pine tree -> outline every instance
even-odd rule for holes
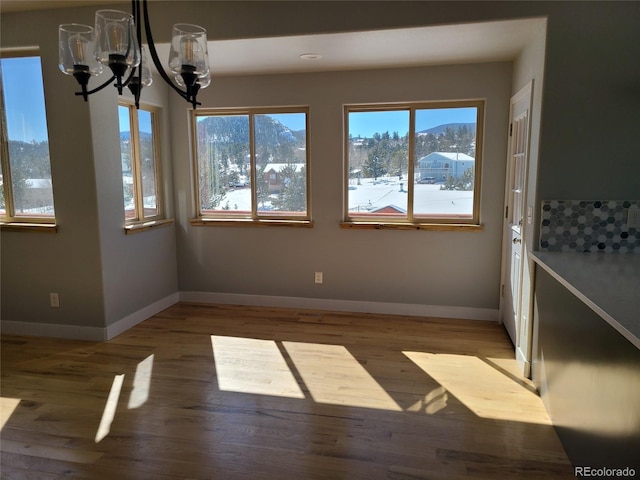
[[[279,211],[294,212],[302,212],[306,211],[306,168],[297,169],[295,164],[289,164],[282,169],[280,174],[283,179],[283,189],[273,201],[274,208]]]
[[[384,159],[380,157],[379,152],[375,150],[369,153],[367,160],[363,166],[363,169],[365,177],[373,177],[376,181],[378,177],[382,176],[387,173],[384,163]]]

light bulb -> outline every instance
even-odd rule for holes
[[[87,39],[83,37],[79,34],[76,34],[69,37],[68,41],[69,51],[75,65],[86,65],[88,56],[89,43]]]
[[[135,31],[135,25],[133,16],[127,13],[116,10],[98,10],[95,15],[96,47],[96,57],[99,62],[111,68],[115,65],[118,71],[114,71],[114,75],[121,76],[125,75],[123,69],[139,65],[140,59],[140,54]]]
[[[173,73],[177,75],[184,74],[190,75],[194,74],[199,77],[207,74],[209,70],[208,63],[208,54],[207,47],[206,30],[196,25],[186,24],[175,24],[173,28],[171,44],[169,55],[169,67]]]
[[[114,22],[106,24],[106,36],[108,48],[112,53],[126,54],[128,46],[128,37],[124,25]]]
[[[91,75],[97,75],[101,73],[103,67],[97,61],[95,55],[95,37],[93,27],[79,24],[64,24],[59,26],[59,61],[58,66],[62,72],[69,75],[73,75],[79,72],[87,72]]]
[[[200,46],[197,40],[194,36],[189,35],[183,37],[180,42],[182,61],[183,64],[186,65],[196,66],[196,58],[200,50]]]

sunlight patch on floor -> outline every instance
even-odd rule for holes
[[[115,376],[112,385],[103,413],[95,438],[95,443],[99,443],[101,441],[109,434],[112,423],[114,419],[125,375],[121,374]]]
[[[407,408],[408,411],[419,413],[425,413],[431,415],[436,413],[446,408],[449,397],[447,391],[444,387],[440,386],[430,391],[425,397]]]
[[[148,400],[153,367],[154,355],[152,354],[142,361],[138,363],[134,377],[133,384],[133,389],[130,394],[128,405],[128,409],[134,409],[140,407]]]
[[[291,342],[282,342],[285,348],[313,398],[316,402],[357,407],[374,408],[396,411],[402,411],[402,409],[353,356],[348,351],[344,346],[309,343]]]
[[[219,389],[225,391],[296,398],[306,398],[295,379],[275,341],[236,337],[216,336],[212,335],[211,339]]]
[[[15,410],[18,406],[21,400],[16,398],[4,397],[0,397],[0,431],[2,430],[9,419]]]
[[[541,400],[534,392],[517,382],[502,370],[490,365],[493,359],[486,361],[474,356],[404,351],[406,356],[479,417],[551,425],[550,420]],[[499,361],[495,361],[496,367]]]

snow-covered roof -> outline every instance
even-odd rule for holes
[[[475,161],[475,159],[467,154],[456,152],[433,152],[423,157],[419,160],[431,160],[437,157],[448,160],[453,161]]]
[[[283,169],[289,166],[295,167],[296,172],[300,172],[306,165],[303,163],[269,163],[264,167],[263,173],[266,173],[270,171],[274,171],[279,174]]]
[[[405,214],[408,212],[404,208],[391,204],[387,205],[376,208],[371,210],[370,213],[398,213]]]

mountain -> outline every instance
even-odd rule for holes
[[[224,140],[229,143],[243,143],[248,141],[249,137],[248,126],[249,128],[248,117],[241,115],[230,115],[228,116],[212,116],[198,122],[198,134],[207,137],[215,137]],[[275,146],[283,143],[294,144],[299,140],[299,132],[293,132],[287,127],[278,121],[266,115],[256,116],[255,129],[255,136],[256,144]]]
[[[147,132],[139,132],[139,134],[141,141],[146,141],[144,140],[150,141],[152,138],[152,134]],[[128,141],[130,138],[130,132],[128,131],[122,131],[124,132],[120,132],[120,138],[121,142],[124,141]]]
[[[457,130],[463,128],[465,125],[474,135],[476,130],[476,123],[447,123],[449,124],[444,124],[424,130],[417,132],[418,135],[422,134],[426,134],[430,133],[435,135],[445,133],[447,128],[452,128],[450,129]]]

